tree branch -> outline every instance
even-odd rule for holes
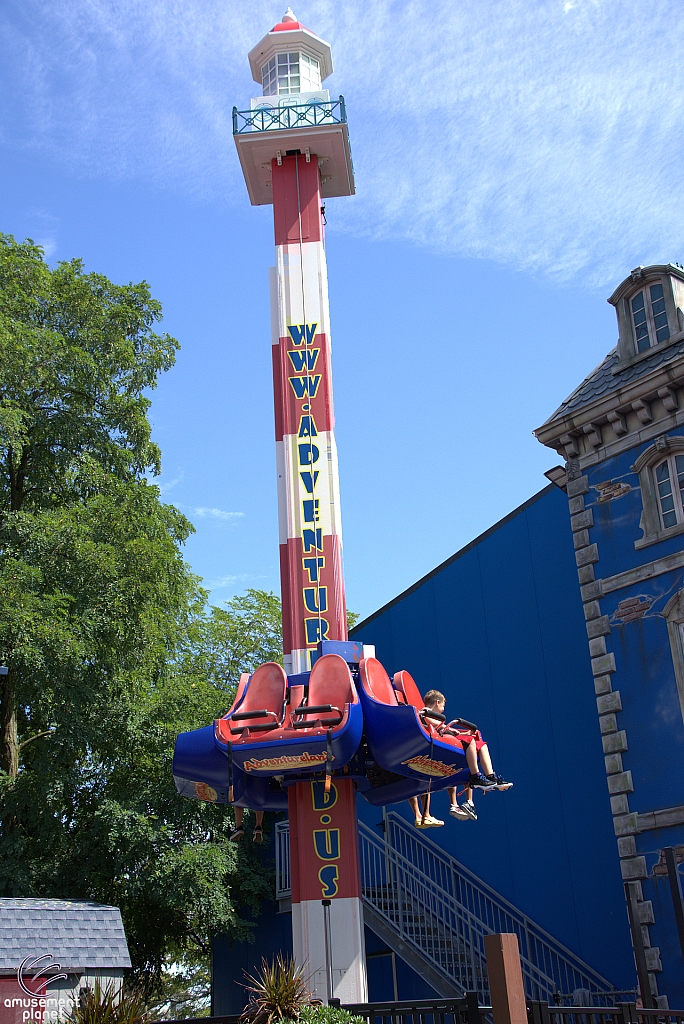
[[[38,733],[19,743],[18,747],[19,751],[34,740],[50,734],[55,730],[52,728]]]
[[[204,954],[209,953],[209,947],[196,933],[192,931],[188,931],[188,936],[191,940],[195,942],[196,944]]]

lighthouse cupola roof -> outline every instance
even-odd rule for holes
[[[280,22],[251,50],[248,56],[253,79],[262,85],[264,95],[279,95],[314,91],[321,88],[321,84],[333,71],[331,45],[321,39],[298,21],[292,9],[288,7]]]

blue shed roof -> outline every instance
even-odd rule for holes
[[[17,969],[25,957],[49,954],[66,970],[89,968],[129,968],[131,964],[126,938],[119,908],[88,901],[74,900],[15,898],[0,898],[0,970]]]

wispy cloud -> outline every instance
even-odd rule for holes
[[[679,153],[684,123],[684,23],[675,0],[650,5],[636,0],[376,0],[309,0],[295,11],[307,25],[332,42],[338,71],[328,84],[347,98],[359,195],[329,206],[331,227],[365,235],[404,238],[445,251],[489,259],[565,279],[577,277],[596,283],[617,279],[638,262],[682,257],[684,164]],[[54,151],[80,171],[143,178],[211,197],[246,200],[231,136],[230,111],[258,91],[249,75],[245,54],[282,13],[285,2],[228,0],[190,4],[174,0],[15,0],[5,9],[0,41],[5,103],[0,135],[6,142]]]
[[[211,590],[215,590],[228,588],[251,581],[252,582],[266,578],[264,575],[244,574],[230,575],[223,576],[215,580],[209,581],[208,585]]]
[[[191,514],[198,518],[207,518],[233,522],[238,519],[244,517],[244,512],[239,512],[225,511],[221,509],[212,507],[196,507],[191,509]]]
[[[178,485],[184,478],[184,471],[181,470],[173,479],[156,484],[161,494],[166,494]]]
[[[48,259],[57,251],[57,238],[58,222],[57,218],[46,210],[33,208],[26,212],[27,235],[32,238],[35,243],[43,249],[45,255]]]

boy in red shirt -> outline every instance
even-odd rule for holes
[[[441,734],[455,737],[464,750],[470,773],[470,778],[465,788],[466,799],[462,805],[457,803],[456,787],[450,787],[448,791],[450,799],[450,814],[460,820],[477,820],[477,816],[472,798],[474,789],[479,788],[484,790],[493,789],[505,791],[513,785],[494,772],[488,747],[476,726],[461,719],[457,719],[439,729]],[[421,798],[423,804],[422,813],[419,813],[418,799],[414,796],[409,801],[415,816],[415,826],[421,828],[443,825],[442,821],[431,816],[429,812],[430,793]],[[440,691],[430,690],[425,695],[424,700],[425,706],[423,710],[434,714],[443,715],[446,702],[444,695]],[[483,770],[478,766],[478,757]]]

